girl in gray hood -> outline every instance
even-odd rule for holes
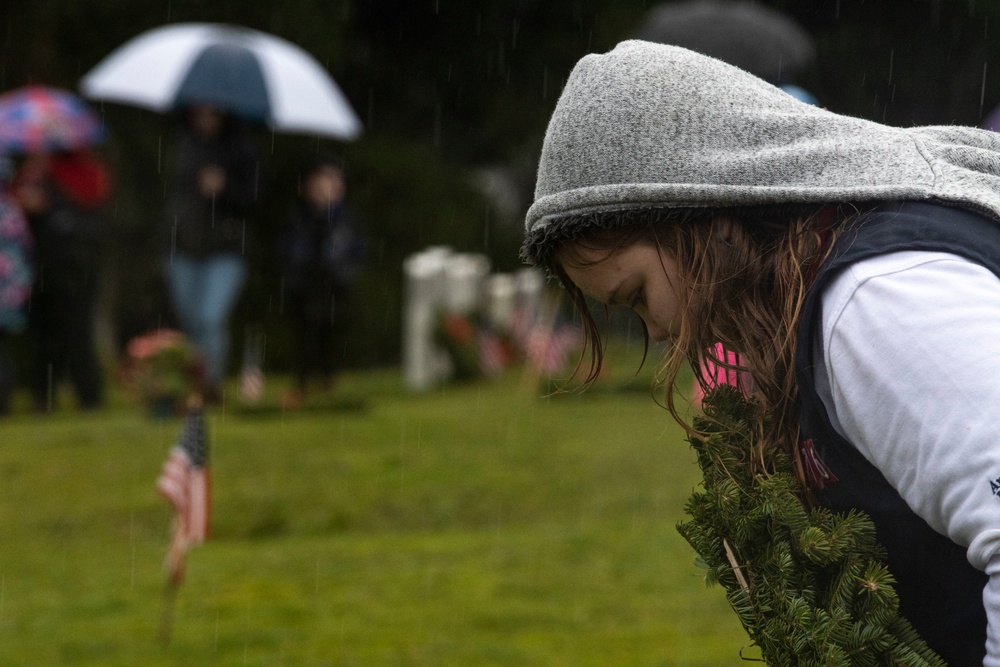
[[[680,48],[628,40],[607,54],[586,56],[574,67],[550,121],[540,159],[534,203],[528,211],[523,256],[558,277],[581,312],[591,345],[590,382],[601,367],[600,332],[589,312],[587,297],[636,310],[652,339],[671,342],[664,361],[668,407],[679,420],[672,387],[682,366],[718,363],[716,344],[740,355],[754,383],[750,396],[767,414],[754,426],[758,447],[786,450],[815,501],[834,510],[862,509],[872,518],[897,583],[901,611],[948,665],[1000,665],[1000,134],[968,127],[894,128],[813,107],[730,65]]]

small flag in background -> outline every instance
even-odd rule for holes
[[[188,549],[204,541],[208,537],[210,513],[210,485],[207,438],[201,401],[192,401],[189,405],[179,439],[171,449],[162,471],[156,483],[156,489],[173,505],[175,512],[174,533],[166,558],[166,567],[170,581],[175,588],[183,581],[185,556]]]
[[[264,357],[265,334],[254,328],[248,327],[245,336],[243,363],[239,378],[239,389],[242,400],[248,404],[255,404],[259,402],[263,394],[264,384],[264,377],[262,368]]]
[[[532,329],[529,334],[526,347],[526,357],[538,372],[550,375],[560,372],[566,367],[569,352],[581,344],[581,336],[576,327],[564,325],[560,326],[549,326],[541,325]]]

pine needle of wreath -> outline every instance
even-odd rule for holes
[[[691,519],[676,526],[707,568],[706,582],[721,584],[734,611],[767,664],[784,666],[873,667],[884,665],[912,667],[945,667],[945,663],[927,646],[899,611],[893,577],[884,564],[884,551],[876,541],[874,525],[863,512],[836,514],[822,508],[809,509],[801,500],[803,490],[784,452],[768,451],[765,474],[751,475],[749,463],[753,437],[750,426],[756,409],[737,390],[722,385],[704,397],[705,417],[695,418],[694,427],[703,436],[690,438],[704,476],[703,489],[690,496],[685,508]]]

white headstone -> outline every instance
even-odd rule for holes
[[[517,271],[516,278],[517,305],[524,310],[527,316],[532,320],[537,316],[546,282],[544,271],[534,267],[527,267]]]
[[[434,344],[433,339],[437,316],[446,291],[446,280],[445,269],[451,255],[450,249],[443,247],[431,247],[424,251],[410,256],[404,262],[404,309],[402,358],[404,381],[409,388],[416,390],[425,390],[435,385],[451,372],[451,363],[447,353]]]
[[[490,276],[487,281],[486,311],[489,322],[497,329],[504,331],[509,330],[514,313],[517,290],[516,280],[513,275],[506,273],[497,273]]]
[[[480,306],[483,292],[484,283],[490,271],[490,261],[487,256],[479,254],[454,254],[447,259],[445,270],[445,285],[444,307],[450,312],[463,315],[470,314]]]

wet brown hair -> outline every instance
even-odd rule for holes
[[[798,393],[794,369],[794,357],[802,307],[814,276],[840,230],[857,211],[814,207],[804,210],[765,210],[736,211],[641,209],[599,214],[600,220],[565,218],[550,224],[579,230],[551,245],[538,258],[563,285],[580,314],[590,362],[587,369],[585,354],[576,371],[586,385],[596,381],[603,362],[604,344],[600,328],[583,293],[566,275],[564,263],[581,268],[595,262],[584,262],[582,250],[603,251],[598,262],[638,242],[652,242],[671,256],[677,264],[682,317],[679,331],[672,341],[657,376],[664,396],[664,406],[687,431],[695,432],[682,416],[685,407],[676,405],[676,381],[685,364],[690,365],[703,389],[709,389],[701,371],[710,362],[721,368],[750,372],[754,386],[749,398],[759,406],[757,423],[752,425],[758,444],[751,460],[763,472],[763,451],[774,446],[786,451],[802,475],[797,444],[799,437]],[[736,368],[714,352],[717,343],[742,356],[744,367]]]

